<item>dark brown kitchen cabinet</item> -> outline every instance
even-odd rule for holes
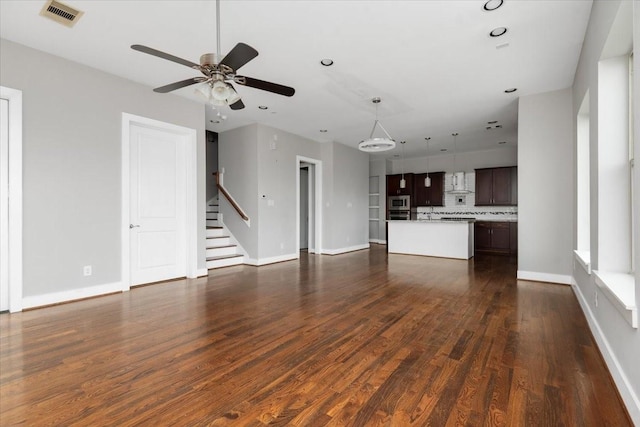
[[[481,253],[510,254],[513,243],[511,235],[511,224],[510,222],[476,221],[474,228],[474,239],[475,243],[474,247],[476,252]],[[515,237],[517,238],[517,233]],[[516,245],[517,248],[517,240]]]
[[[400,182],[402,178],[402,174],[387,175],[387,196],[406,195],[411,196],[413,184],[413,173],[408,173],[403,175],[406,182],[405,188],[400,188]],[[412,206],[414,201],[411,201]]]
[[[475,206],[506,206],[517,205],[517,167],[501,167],[499,168],[476,169],[475,202]]]
[[[509,222],[510,228],[510,254],[515,255],[513,254],[517,254],[518,250],[518,234],[517,222],[511,222],[510,224]]]
[[[431,187],[425,187],[425,179],[428,175],[426,173],[416,174],[413,177],[413,192],[414,200],[412,200],[412,207],[423,206],[443,206],[444,198],[444,172],[437,172],[428,174],[431,179]]]

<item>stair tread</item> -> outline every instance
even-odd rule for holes
[[[221,229],[224,227],[220,226],[207,226],[207,229]]]
[[[226,255],[210,257],[206,258],[206,261],[210,261],[226,259],[233,258],[243,257],[245,255],[239,254],[233,254],[231,255]]]
[[[237,247],[237,245],[229,244],[229,245],[211,246],[207,246],[206,249],[215,249],[226,248]]]
[[[208,236],[210,237],[206,237],[206,239],[219,239],[230,238],[230,236]]]

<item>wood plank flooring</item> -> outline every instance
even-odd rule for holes
[[[515,280],[516,263],[507,257],[481,256],[465,261],[386,254],[383,245],[371,249],[337,256],[302,255],[301,260],[261,267],[237,266],[210,272],[208,278],[175,281],[137,288],[129,292],[20,313],[0,315],[0,425],[59,426],[184,426],[216,425],[369,426],[632,426],[570,287]]]

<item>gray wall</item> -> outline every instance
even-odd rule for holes
[[[571,89],[563,90],[521,97],[519,101],[518,126],[518,272],[524,272],[565,276],[569,284],[572,270],[573,233],[574,225],[572,204],[574,187],[573,144],[574,139],[572,98]]]
[[[588,89],[590,102],[590,182],[591,226],[590,241],[591,263],[593,269],[601,268],[599,249],[601,245],[599,238],[602,232],[603,220],[599,206],[602,196],[599,185],[607,180],[600,175],[604,173],[599,166],[600,150],[607,150],[607,141],[599,141],[598,108],[600,102],[598,94],[598,61],[627,53],[631,47],[628,42],[629,34],[621,35],[633,15],[633,46],[640,46],[640,5],[636,2],[622,2],[618,0],[594,1],[589,24],[575,78],[573,90],[573,109],[577,112]],[[631,327],[605,295],[595,282],[593,274],[588,274],[577,262],[573,272],[576,293],[601,351],[633,419],[636,424],[640,426],[640,372],[638,361],[640,350],[640,331]],[[634,138],[636,163],[635,170],[635,228],[633,237],[635,248],[635,289],[636,307],[640,306],[640,225],[638,213],[640,209],[640,169],[637,165],[637,159],[640,152],[640,79],[640,61],[636,50],[634,57],[634,99],[635,109]],[[593,297],[597,292],[600,296],[596,305]],[[577,208],[574,200],[572,208],[575,216]],[[620,19],[628,21],[620,25]],[[628,12],[633,5],[633,14]],[[572,120],[576,127],[576,117]],[[616,39],[620,43],[612,43]]]
[[[331,201],[331,208],[326,210],[326,217],[331,226],[331,233],[324,238],[323,249],[338,250],[364,245],[368,245],[369,237],[368,211],[369,173],[369,155],[339,143],[331,143],[332,164],[331,185],[325,192],[327,199]]]
[[[223,172],[223,185],[251,220],[250,226],[243,221],[228,202],[225,197],[221,196],[219,210],[223,217],[223,221],[251,258],[258,258],[258,231],[259,227],[258,182],[257,125],[253,124],[219,134],[218,146],[219,160],[219,171]]]
[[[299,172],[296,161],[296,155],[322,161],[323,221],[322,250],[338,251],[355,246],[368,245],[368,155],[343,145],[332,143],[321,144],[268,126],[255,124],[219,134],[219,167],[224,170],[224,185],[247,213],[251,220],[250,227],[240,220],[229,205],[223,202],[220,206],[224,222],[246,251],[250,262],[256,262],[294,255],[297,247],[296,212],[296,177]]]
[[[196,129],[198,137],[198,227],[199,233],[198,268],[205,268],[204,215],[204,131],[205,119],[203,106],[172,95],[154,94],[150,88],[6,40],[0,40],[0,85],[21,90],[23,94],[23,259],[24,270],[23,295],[28,297],[118,282],[121,278],[121,123],[123,111],[129,113]],[[93,265],[93,276],[84,277],[82,269],[84,265]]]
[[[460,153],[456,155],[456,171],[453,170],[453,154],[446,154],[429,156],[429,172],[435,172],[444,171],[449,173],[462,171],[469,172],[473,172],[477,168],[482,168],[508,166],[513,166],[517,164],[518,158],[518,147],[508,147],[481,151]],[[421,173],[426,172],[426,156],[422,157],[416,157],[392,160],[392,169],[388,174],[396,174],[401,173],[404,164],[404,172],[409,173]]]

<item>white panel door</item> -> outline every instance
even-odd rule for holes
[[[136,285],[186,276],[186,144],[185,137],[163,130],[132,124],[130,138],[130,263],[131,285]]]
[[[9,310],[9,280],[8,269],[9,259],[8,252],[9,248],[8,239],[8,178],[9,174],[8,169],[9,164],[8,159],[9,131],[9,101],[6,99],[0,99],[0,311],[4,311]]]

